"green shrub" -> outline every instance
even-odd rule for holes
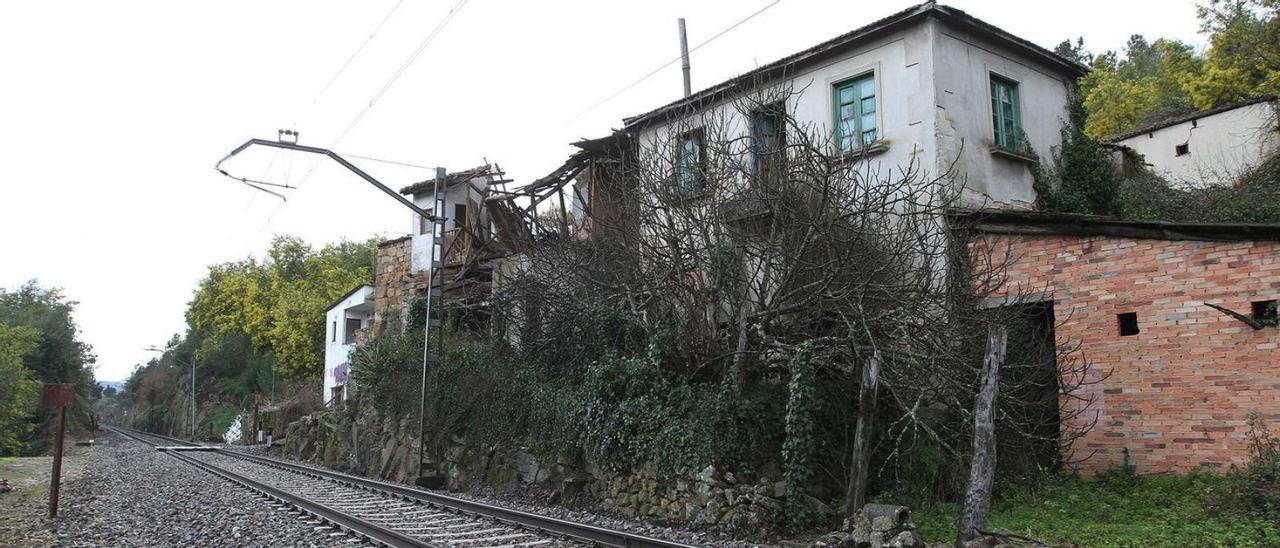
[[[1212,511],[1246,516],[1251,515],[1270,519],[1280,523],[1280,437],[1272,433],[1258,414],[1254,413],[1248,417],[1250,462],[1242,468],[1233,468],[1226,483],[1213,491],[1210,498]]]
[[[803,521],[804,499],[807,487],[814,474],[815,430],[814,413],[816,389],[814,369],[811,360],[812,344],[806,343],[799,347],[792,359],[790,380],[788,388],[789,396],[785,421],[786,436],[782,447],[783,473],[787,489],[786,514],[789,521],[796,523]]]

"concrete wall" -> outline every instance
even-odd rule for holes
[[[1047,289],[1053,299],[1058,344],[1081,344],[1082,357],[1091,361],[1090,379],[1101,382],[1083,389],[1081,395],[1095,399],[1081,419],[1097,421],[1095,428],[1075,444],[1071,458],[1085,460],[1073,466],[1088,474],[1129,463],[1140,473],[1188,472],[1200,468],[1222,470],[1247,461],[1247,415],[1255,411],[1273,425],[1280,421],[1280,331],[1271,326],[1258,331],[1203,304],[1212,303],[1249,315],[1252,301],[1280,299],[1280,243],[1171,241],[1110,237],[987,235],[997,252],[1011,248],[1018,261],[1009,270],[1008,288]],[[1128,336],[1119,335],[1117,314],[1136,312],[1140,333]],[[1079,405],[1077,401],[1063,400],[1063,406]]]
[[[1266,155],[1276,153],[1280,148],[1280,135],[1277,131],[1276,102],[1264,102],[1245,106],[1173,125],[1115,142],[1128,147],[1141,154],[1154,171],[1172,181],[1198,187],[1228,183],[1242,170],[1257,165]],[[1180,156],[1176,154],[1176,146],[1187,143],[1189,152]]]
[[[323,393],[324,401],[329,402],[332,396],[332,388],[339,386],[344,386],[347,380],[349,355],[356,341],[347,339],[345,331],[346,319],[360,319],[362,329],[370,327],[373,322],[372,306],[374,289],[371,285],[362,287],[331,308],[326,312],[325,337],[325,363]]]
[[[1035,198],[1028,162],[992,154],[993,130],[989,79],[992,72],[1019,83],[1022,126],[1034,150],[1044,156],[1059,143],[1072,79],[975,36],[951,28],[932,18],[920,24],[859,47],[819,67],[809,68],[779,85],[802,93],[788,100],[787,108],[800,124],[808,124],[825,136],[833,132],[833,83],[874,72],[877,85],[878,128],[886,150],[863,159],[868,172],[891,178],[899,168],[915,161],[931,174],[942,173],[959,157],[958,174],[967,180],[966,205],[1003,205],[1029,208]],[[729,100],[684,119],[643,129],[639,135],[642,150],[655,144],[672,142],[675,133],[722,118],[736,136],[749,136],[749,122]]]

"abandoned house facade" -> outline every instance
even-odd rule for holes
[[[770,108],[783,110],[802,127],[811,127],[830,138],[832,151],[868,165],[868,172],[888,175],[914,162],[929,173],[940,174],[952,169],[964,183],[964,206],[1031,208],[1035,200],[1032,177],[1033,155],[1060,145],[1068,97],[1086,68],[953,8],[926,2],[639,116],[626,118],[624,131],[641,147],[673,141],[682,155],[697,160],[706,150],[704,123],[721,124],[744,137],[776,143],[785,143],[784,128],[772,121],[768,107],[755,112],[739,112],[743,100],[764,90],[781,90],[781,104]]]
[[[1256,166],[1266,158],[1280,152],[1280,116],[1276,95],[1267,95],[1202,111],[1171,117],[1105,138],[1104,142],[1117,151],[1121,158],[1140,161],[1157,174],[1176,184],[1198,187],[1230,183],[1246,170]]]
[[[1059,146],[1070,94],[1085,68],[955,9],[927,2],[641,115],[625,119],[623,129],[605,137],[573,143],[579,150],[548,175],[508,193],[500,170],[489,166],[450,175],[446,181],[444,247],[439,283],[444,293],[482,300],[543,231],[558,231],[536,220],[539,204],[574,214],[558,228],[561,237],[600,238],[626,224],[596,222],[624,214],[627,204],[616,164],[629,161],[649,143],[697,161],[707,153],[704,124],[723,122],[741,137],[778,143],[787,138],[770,117],[782,109],[799,123],[830,135],[832,151],[885,174],[911,163],[936,174],[953,169],[963,186],[958,206],[983,213],[978,228],[989,244],[1011,247],[1018,259],[1010,268],[1007,288],[1034,288],[1051,315],[1056,343],[1079,342],[1097,382],[1085,388],[1096,426],[1074,445],[1065,462],[1087,473],[1127,464],[1142,474],[1227,466],[1245,459],[1245,421],[1250,410],[1280,421],[1275,326],[1258,330],[1204,303],[1239,311],[1264,317],[1280,290],[1280,228],[1208,227],[1057,218],[1029,212],[1036,200],[1032,176],[1035,158]],[[406,320],[411,302],[430,286],[431,226],[415,217],[411,235],[380,244],[372,293],[375,331]],[[752,112],[739,112],[740,100],[768,88],[790,90],[781,104]],[[434,180],[404,188],[419,206],[433,211]],[[1079,405],[1081,400],[1066,397],[1060,405]]]

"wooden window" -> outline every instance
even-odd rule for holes
[[[676,183],[677,189],[683,192],[696,192],[702,189],[705,179],[705,158],[706,154],[703,129],[699,128],[680,134],[677,139],[676,162]]]
[[[1175,146],[1175,156],[1181,156],[1189,154],[1189,143],[1183,143]]]
[[[991,96],[995,143],[998,147],[1010,150],[1017,150],[1021,148],[1021,142],[1022,129],[1020,123],[1020,112],[1018,86],[1016,82],[992,75],[991,80]]]
[[[1119,331],[1120,336],[1129,336],[1136,335],[1140,333],[1136,312],[1122,313],[1117,315]]]
[[[836,132],[834,136],[838,150],[842,153],[849,153],[873,143],[879,138],[877,119],[877,103],[874,73],[835,84],[833,95]]]
[[[755,110],[752,114],[752,136],[754,169],[760,181],[774,181],[781,177],[785,164],[785,148],[786,144],[785,133],[785,104],[780,102]]]

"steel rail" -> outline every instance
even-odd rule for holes
[[[364,520],[341,511],[290,493],[207,462],[176,452],[168,452],[174,458],[276,500],[293,506],[325,521],[354,532],[374,541],[397,548],[421,548],[438,546]],[[152,446],[157,446],[142,436],[149,436],[168,441],[181,441],[165,436],[146,433],[141,436],[137,433],[118,428],[110,428],[124,435]],[[189,446],[199,445],[189,442],[181,442]]]
[[[399,484],[346,474],[321,468],[218,447],[217,453],[259,464],[386,494],[405,499],[418,501],[436,507],[465,514],[483,517],[498,522],[563,538],[571,539],[592,545],[616,548],[694,548],[692,545],[584,524],[422,490]],[[186,445],[200,445],[164,436],[145,434]]]
[[[219,449],[220,453],[274,467],[323,478],[430,504],[439,507],[485,517],[499,522],[572,539],[599,546],[641,548],[693,548],[692,545],[584,524],[422,490],[398,484],[351,475],[320,468],[232,450]]]
[[[323,520],[385,545],[400,548],[417,548],[438,546],[362,519],[347,513],[288,492],[181,453],[171,452],[170,454],[179,460],[183,461],[252,490],[305,511]]]

